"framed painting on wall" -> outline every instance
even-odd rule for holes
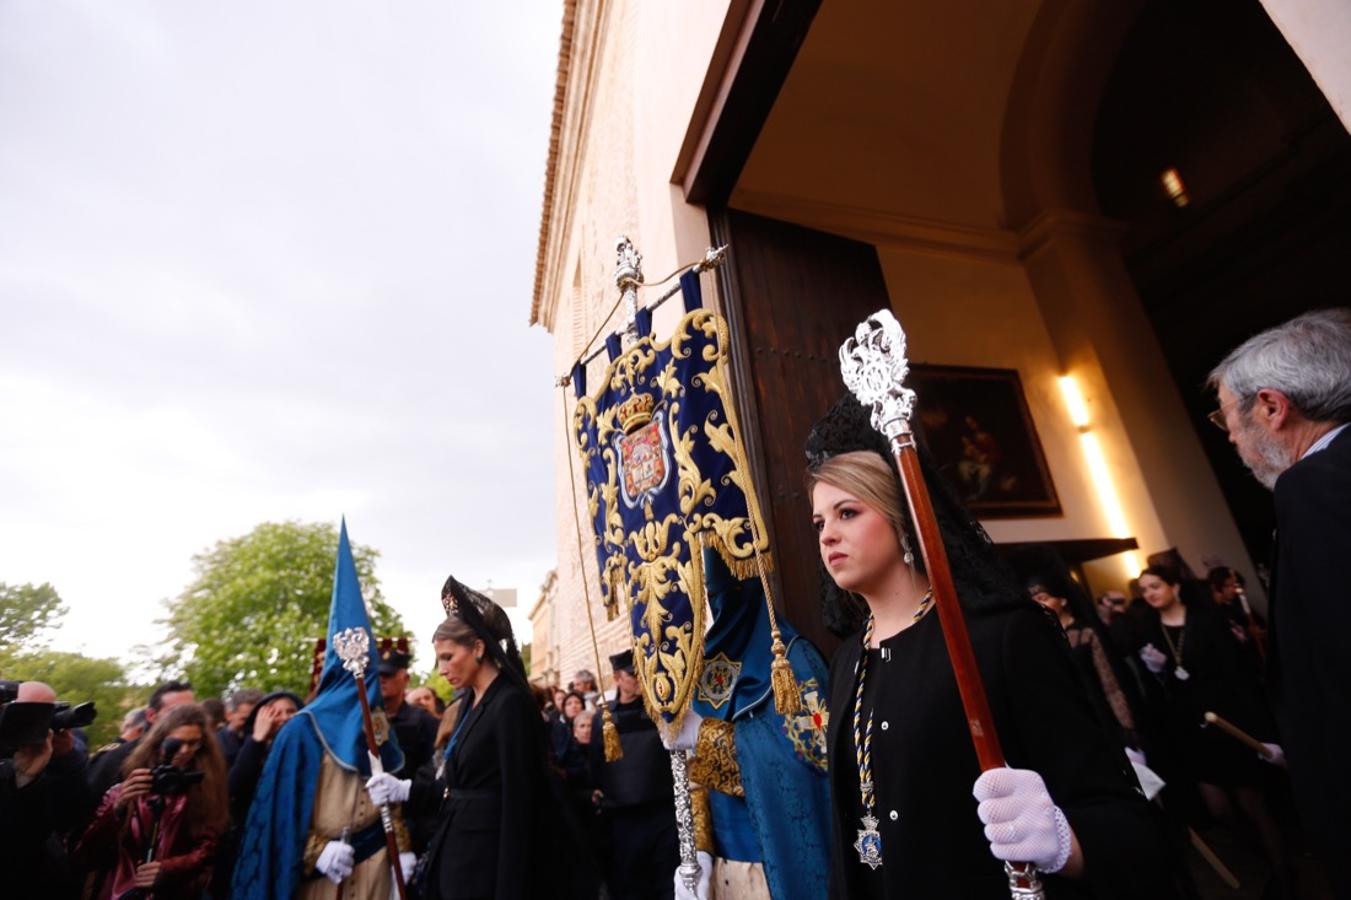
[[[1017,518],[1061,515],[1061,508],[1016,370],[915,364],[911,367],[908,383],[917,393],[916,417],[925,440],[944,478],[977,518]]]

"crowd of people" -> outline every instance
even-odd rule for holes
[[[79,728],[59,727],[13,745],[0,765],[0,895],[23,898],[418,897],[430,898],[1007,897],[1010,879],[1041,878],[1050,896],[1199,897],[1182,855],[1201,829],[1221,825],[1266,862],[1269,897],[1350,896],[1351,826],[1339,752],[1351,735],[1349,622],[1338,570],[1351,533],[1351,312],[1337,310],[1302,316],[1241,345],[1211,375],[1220,405],[1212,417],[1275,500],[1279,531],[1265,619],[1251,605],[1243,572],[1218,564],[1198,578],[1176,550],[1155,555],[1127,589],[1090,599],[1073,572],[1049,549],[1003,559],[980,526],[944,486],[924,451],[918,457],[989,707],[974,720],[933,599],[940,573],[929,571],[891,449],[852,396],[833,406],[807,438],[807,483],[820,554],[823,617],[841,641],[829,665],[785,623],[780,630],[802,704],[769,703],[770,660],[742,659],[752,691],[691,708],[676,730],[660,730],[648,713],[631,650],[610,657],[613,691],[583,670],[565,688],[530,685],[505,612],[451,576],[440,591],[447,615],[431,639],[438,670],[455,690],[450,704],[426,686],[411,688],[406,645],[379,649],[377,724],[363,727],[364,696],[332,657],[309,698],[248,688],[202,701],[186,681],[164,682],[123,718],[116,742],[91,750]],[[671,752],[691,751],[698,854],[682,859]],[[1288,793],[1300,817],[1300,840],[1324,866],[1328,887],[1311,884],[1274,809]],[[714,616],[757,583],[740,583],[706,551]],[[17,684],[7,708],[46,708],[59,698],[46,684]],[[971,736],[987,728],[999,734],[1003,765],[983,765]],[[336,598],[331,629],[344,625]]]

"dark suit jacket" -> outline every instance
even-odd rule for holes
[[[1269,680],[1275,699],[1282,741],[1306,834],[1322,844],[1322,854],[1330,869],[1342,867],[1351,856],[1351,783],[1345,771],[1345,752],[1351,744],[1351,577],[1351,431],[1348,427],[1325,449],[1298,461],[1278,478],[1274,489],[1277,535],[1270,616],[1272,647]],[[1340,896],[1351,897],[1347,874],[1341,874]]]
[[[541,860],[547,844],[547,829],[557,820],[542,813],[551,807],[545,779],[546,749],[545,726],[532,697],[520,683],[503,673],[496,678],[476,706],[461,713],[464,719],[442,777],[433,782],[416,781],[409,798],[412,809],[439,802],[439,822],[430,842],[426,894],[444,900],[540,897],[538,876],[554,870]],[[462,702],[472,703],[472,694]]]
[[[1086,860],[1086,878],[1079,883],[1047,875],[1048,896],[1173,897],[1166,844],[1159,818],[1139,792],[1121,746],[1108,740],[1082,687],[1057,622],[1030,607],[967,616],[968,627],[1007,765],[1038,771],[1078,837]],[[936,613],[885,642],[891,658],[867,674],[877,680],[872,754],[887,895],[921,898],[1008,898],[1007,881],[983,834],[971,789],[980,772]],[[861,639],[857,633],[839,646],[831,664],[828,746],[833,808],[832,897],[857,894],[858,857],[852,845],[859,825],[859,796],[851,729]]]

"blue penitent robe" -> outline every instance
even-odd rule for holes
[[[326,755],[342,768],[369,776],[370,769],[355,678],[343,669],[334,649],[333,635],[348,628],[369,628],[344,522],[341,532],[323,673],[317,695],[276,734],[248,813],[238,853],[231,896],[236,900],[290,900],[303,877],[305,846],[309,833],[320,769]],[[375,640],[370,640],[367,698],[373,711],[381,708]],[[404,760],[392,732],[380,748],[385,771],[398,771]],[[384,846],[383,836],[353,836],[353,845],[361,859],[361,843],[379,837],[379,848]]]
[[[716,857],[732,860],[761,863],[773,900],[823,900],[828,891],[830,820],[829,782],[826,774],[827,666],[816,648],[780,618],[780,630],[802,698],[802,712],[786,718],[775,711],[770,678],[771,632],[762,589],[758,579],[736,580],[715,550],[703,551],[705,578],[714,621],[706,636],[705,667],[692,707],[700,716],[732,721],[744,799],[710,789],[709,796]]]

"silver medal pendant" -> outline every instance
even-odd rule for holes
[[[1190,675],[1188,671],[1180,665],[1177,665],[1174,670],[1174,677],[1181,681],[1185,681],[1189,679]]]
[[[880,834],[877,830],[878,820],[870,815],[865,815],[860,819],[863,827],[857,831],[858,836],[853,845],[859,855],[860,862],[875,870],[882,865],[881,838]]]

